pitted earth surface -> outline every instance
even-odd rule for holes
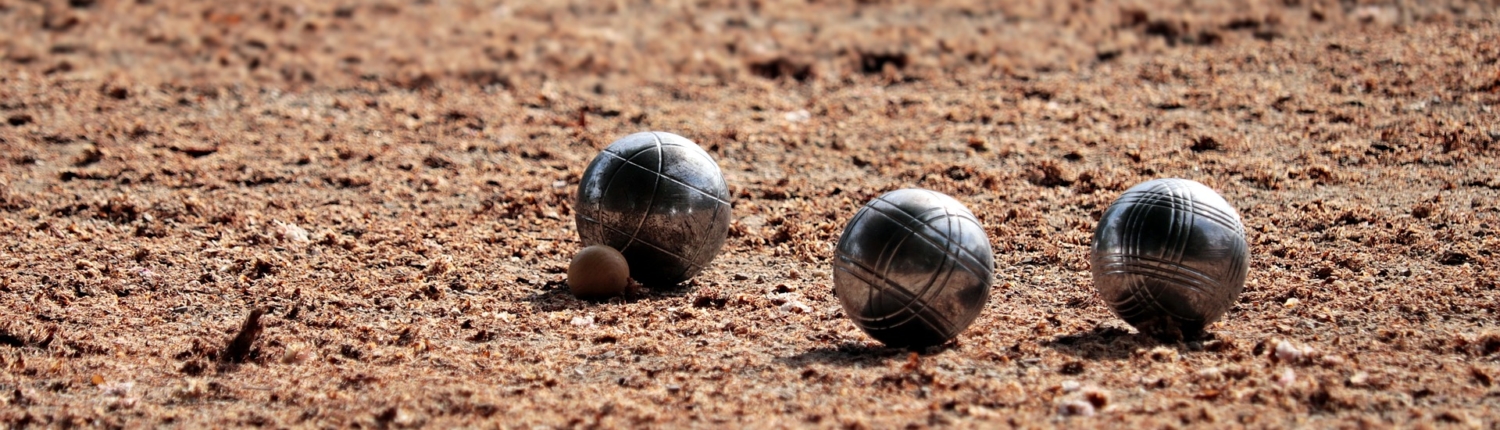
[[[1500,421],[1500,267],[1496,266],[1500,209],[1500,4],[1493,1],[932,1],[543,1],[193,2],[178,0],[0,0],[0,390],[0,425],[366,427],[1176,427],[1496,426]],[[568,295],[564,272],[578,244],[572,197],[587,161],[618,137],[645,130],[671,131],[700,143],[724,170],[733,203],[730,237],[718,259],[687,284],[597,303]],[[957,197],[982,221],[996,255],[994,288],[984,313],[952,343],[915,353],[881,346],[851,324],[832,295],[831,257],[840,230],[861,205],[888,190],[929,188]],[[1131,185],[1164,176],[1194,179],[1220,192],[1243,216],[1252,255],[1246,291],[1203,341],[1165,342],[1138,333],[1112,315],[1093,290],[1088,260],[1093,227],[1108,204]]]

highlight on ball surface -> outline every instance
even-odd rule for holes
[[[1095,289],[1114,313],[1143,332],[1166,337],[1196,337],[1209,325],[1221,318],[1243,290],[1249,266],[1249,252],[1243,225],[1237,210],[1217,193],[1203,184],[1185,179],[1170,178],[1151,180],[1128,189],[1105,210],[1096,228],[1092,246],[1091,263]]]
[[[866,333],[891,347],[923,347],[941,344],[953,339],[976,319],[988,301],[994,262],[991,246],[981,223],[963,204],[945,194],[923,189],[903,189],[884,194],[870,201],[851,219],[840,237],[833,264],[834,291],[849,318]]]
[[[585,245],[606,245],[618,250],[629,263],[633,278],[647,286],[672,286],[690,279],[707,267],[719,253],[728,235],[731,207],[727,185],[718,165],[709,154],[689,139],[672,133],[653,131],[632,134],[615,141],[596,156],[583,173],[576,196],[575,221],[580,238]]]

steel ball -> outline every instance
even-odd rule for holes
[[[840,236],[833,265],[834,292],[846,313],[859,328],[884,344],[895,347],[923,347],[941,344],[955,337],[974,321],[988,301],[994,264],[991,246],[981,223],[962,203],[942,193],[921,189],[903,189],[884,194],[870,201],[853,216]]]
[[[702,271],[718,254],[728,235],[731,206],[727,186],[719,167],[709,154],[689,139],[667,132],[642,132],[629,135],[612,143],[594,158],[583,173],[577,192],[574,208],[577,231],[584,245],[605,245],[617,249],[627,259],[631,274],[637,281],[649,286],[670,286],[684,282]]]
[[[1148,181],[1128,189],[1105,210],[1098,224],[1093,238],[1091,262],[1094,285],[1100,296],[1117,316],[1143,332],[1176,337],[1195,337],[1225,314],[1243,290],[1249,265],[1249,253],[1243,225],[1236,209],[1209,187],[1191,180],[1171,178]]]

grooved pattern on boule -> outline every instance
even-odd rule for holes
[[[928,190],[906,189],[887,193],[869,202],[852,218],[841,235],[833,264],[835,291],[846,313],[856,325],[876,339],[893,346],[925,346],[943,343],[956,336],[976,318],[987,301],[993,269],[993,255],[982,225],[962,204],[948,196]]]
[[[1095,288],[1116,315],[1143,331],[1194,334],[1221,318],[1242,291],[1247,274],[1249,253],[1244,228],[1237,211],[1212,189],[1194,181],[1173,178],[1148,181],[1126,191],[1106,209],[1095,232],[1091,260]]]
[[[647,285],[674,285],[690,279],[705,268],[717,255],[727,237],[730,218],[730,205],[727,186],[717,164],[708,153],[686,138],[667,132],[641,132],[616,140],[593,159],[581,179],[575,201],[575,220],[581,240],[587,245],[606,245],[618,249],[628,262],[636,279]]]

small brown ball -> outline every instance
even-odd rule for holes
[[[630,284],[629,266],[622,254],[613,248],[605,245],[593,245],[580,250],[571,261],[568,271],[567,281],[571,292],[576,296],[584,298],[598,298],[616,296],[624,293]]]

